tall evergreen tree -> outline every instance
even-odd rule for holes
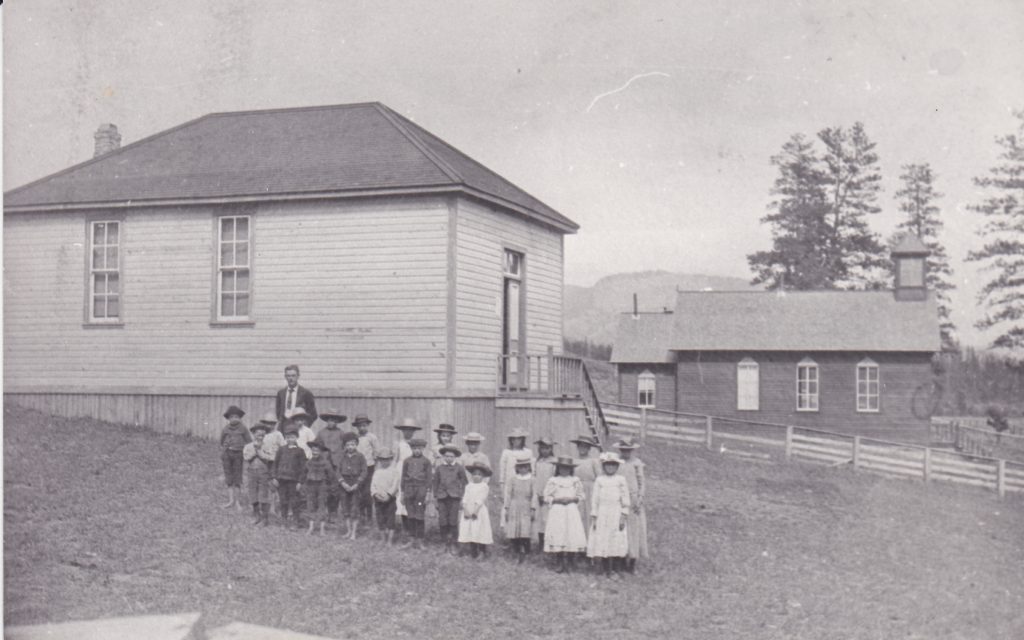
[[[989,170],[989,174],[974,178],[975,185],[987,190],[988,196],[982,203],[969,207],[985,216],[985,221],[978,232],[984,243],[982,247],[969,253],[967,260],[980,262],[988,280],[983,286],[978,298],[986,313],[975,325],[980,329],[991,329],[997,334],[991,345],[1013,363],[1024,366],[1024,109],[1013,114],[1018,119],[1017,132],[996,138],[996,142],[1002,149],[999,164]]]
[[[880,286],[885,262],[884,251],[877,236],[868,227],[867,216],[880,210],[876,203],[881,178],[877,165],[878,159],[861,123],[857,123],[848,131],[838,127],[825,129],[817,134],[826,149],[819,157],[812,142],[796,133],[770,161],[780,169],[771,193],[780,197],[769,204],[769,213],[761,221],[772,225],[773,248],[748,255],[748,262],[755,273],[753,284],[765,283],[771,288],[784,287],[798,289],[833,288],[864,288]]]
[[[934,293],[937,300],[943,350],[950,351],[958,349],[957,329],[951,319],[951,304],[950,293],[955,287],[952,281],[953,274],[946,251],[939,238],[943,225],[940,216],[940,209],[933,203],[944,195],[934,190],[935,175],[928,163],[902,165],[901,187],[894,195],[900,210],[907,216],[897,226],[898,231],[893,239],[894,243],[902,231],[917,235],[930,251],[926,264],[926,284]]]

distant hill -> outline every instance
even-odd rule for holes
[[[593,343],[612,344],[619,313],[632,311],[634,292],[638,295],[639,311],[657,311],[674,308],[677,290],[753,290],[757,288],[750,285],[748,280],[732,277],[673,273],[665,271],[647,271],[641,272],[614,274],[603,278],[590,287],[570,285],[565,286],[564,307],[564,334],[566,338],[577,340],[586,339]]]

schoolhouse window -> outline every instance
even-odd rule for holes
[[[637,403],[638,407],[651,408],[655,408],[656,377],[650,370],[644,370],[638,377],[638,382]]]
[[[93,322],[118,322],[120,318],[120,221],[103,220],[90,222],[90,249],[89,304],[89,320]]]
[[[817,364],[809,358],[805,358],[797,365],[797,411],[818,411],[819,405],[819,373]]]
[[[233,320],[248,319],[250,312],[251,282],[250,276],[251,220],[250,216],[224,216],[219,218],[219,238],[217,294],[218,302],[218,320]]]
[[[759,407],[759,367],[756,361],[750,358],[745,358],[737,364],[737,410],[744,411],[757,411]]]
[[[879,399],[879,366],[872,359],[866,358],[857,364],[856,379],[856,407],[858,412],[878,412],[880,408]]]

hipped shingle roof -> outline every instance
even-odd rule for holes
[[[458,191],[490,201],[569,233],[579,229],[574,222],[422,128],[379,103],[209,114],[5,193],[5,210],[53,209],[106,204],[157,204],[168,201],[327,195],[335,196],[440,191]]]

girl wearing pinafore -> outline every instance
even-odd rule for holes
[[[550,505],[547,517],[544,547],[544,552],[556,554],[558,561],[556,571],[560,573],[565,572],[567,560],[571,570],[573,561],[573,554],[585,552],[587,542],[579,507],[585,496],[582,482],[572,474],[576,463],[569,457],[559,457],[556,462],[556,475],[549,479],[545,487],[543,497],[546,504]]]
[[[621,568],[621,563],[628,551],[626,524],[627,517],[630,511],[630,496],[625,477],[617,474],[620,464],[620,460],[617,454],[611,452],[601,453],[599,460],[604,474],[595,479],[591,502],[589,534],[587,548],[587,555],[592,558],[601,558],[604,573],[610,576],[613,565],[617,574]]]
[[[505,483],[503,501],[503,517],[505,538],[511,541],[514,550],[518,557],[518,562],[522,563],[529,552],[533,526],[538,504],[537,496],[534,492],[534,478],[530,471],[531,457],[528,453],[519,453],[515,460],[515,475]]]

